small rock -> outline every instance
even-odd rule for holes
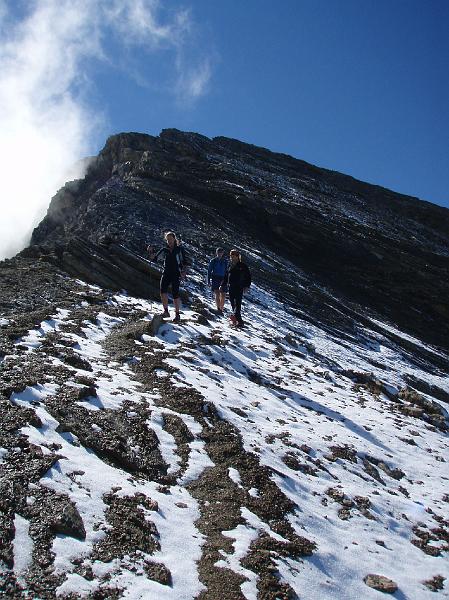
[[[148,334],[153,336],[157,335],[159,329],[164,322],[162,316],[159,314],[155,314],[157,315],[154,315],[151,321],[148,326]]]
[[[163,585],[171,586],[172,582],[172,578],[171,573],[167,567],[163,564],[150,561],[146,561],[144,567],[145,572],[148,578],[157,582]]]
[[[70,536],[80,540],[84,541],[86,537],[86,533],[82,519],[76,507],[71,502],[60,512],[54,514],[51,528],[56,533]]]
[[[371,506],[371,502],[368,497],[359,496],[355,496],[354,499],[356,503],[358,508],[362,508],[369,509]]]
[[[338,512],[338,517],[342,520],[347,520],[351,518],[351,514],[349,510],[346,508],[340,508]]]
[[[373,574],[368,574],[364,579],[364,583],[368,586],[379,591],[392,594],[396,592],[398,588],[397,584],[393,581],[385,576]]]
[[[73,354],[68,354],[61,357],[65,363],[77,369],[88,371],[93,371],[92,367],[90,363],[74,352]]]
[[[430,579],[422,582],[427,587],[432,591],[436,592],[444,589],[444,584],[445,578],[440,575],[437,575]]]
[[[421,408],[414,406],[401,406],[400,408],[401,412],[407,416],[418,417],[418,418],[423,416],[424,412],[425,411]]]
[[[333,499],[338,502],[341,502],[344,498],[345,496],[343,491],[336,488],[329,488],[325,493]]]

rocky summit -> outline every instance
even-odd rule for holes
[[[158,137],[130,133],[111,137],[102,151],[91,163],[85,179],[68,183],[51,201],[47,216],[34,231],[27,256],[56,255],[59,265],[74,274],[111,287],[133,289],[131,281],[123,286],[124,264],[130,264],[136,292],[142,290],[133,270],[140,270],[130,254],[125,258],[120,246],[142,257],[148,242],[160,243],[163,230],[175,229],[200,261],[217,243],[227,246],[237,245],[265,280],[274,279],[281,295],[297,303],[299,308],[311,303],[310,287],[326,287],[338,296],[359,304],[423,339],[449,350],[449,210],[358,181],[350,177],[315,167],[302,161],[227,138],[210,139],[197,134],[165,129]]]
[[[67,183],[51,201],[46,216],[34,231],[29,247],[0,265],[0,596],[13,599],[41,598],[226,599],[376,599],[381,592],[404,598],[433,598],[447,594],[449,535],[448,506],[449,352],[449,210],[237,141],[165,129],[158,137],[129,132],[111,137],[97,157],[90,159],[85,178]],[[217,246],[240,249],[254,279],[242,303],[246,327],[237,330],[216,310],[206,280],[207,265]],[[160,246],[166,230],[175,230],[192,263],[182,293],[181,323],[162,319],[159,298],[160,266],[148,260],[146,245]]]

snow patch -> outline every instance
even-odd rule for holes
[[[14,524],[15,533],[13,542],[14,572],[19,583],[26,588],[26,583],[24,577],[26,570],[30,567],[32,562],[33,542],[29,534],[30,524],[28,520],[15,513]]]

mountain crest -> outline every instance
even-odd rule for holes
[[[35,230],[30,247],[0,265],[0,590],[6,598],[149,598],[222,600],[319,598],[324,600],[375,599],[379,591],[426,600],[447,589],[449,537],[447,477],[449,378],[449,242],[448,211],[234,140],[166,130],[157,137],[133,133],[111,136],[82,179],[66,184],[51,201],[47,215]],[[239,248],[252,273],[252,285],[243,298],[244,328],[233,327],[228,303],[223,316],[217,309],[205,276],[216,247]],[[165,231],[175,229],[192,262],[181,293],[182,311],[176,322],[160,313],[160,265],[150,261],[146,245],[162,246]]]
[[[176,229],[185,241],[192,244],[199,261],[203,252],[219,245],[239,246],[247,252],[249,261],[262,279],[276,275],[282,293],[292,294],[291,278],[297,279],[297,303],[308,303],[300,282],[308,274],[314,282],[342,298],[369,308],[376,314],[437,345],[448,348],[449,332],[449,210],[309,165],[291,157],[222,137],[211,140],[201,135],[167,128],[157,137],[136,133],[124,133],[110,137],[97,158],[93,160],[84,179],[67,184],[52,200],[46,217],[32,234],[33,253],[55,254],[56,245],[70,254],[71,239],[78,238],[93,245],[110,238],[142,257],[148,242],[158,243],[164,230]],[[280,257],[285,267],[279,270],[276,257]]]

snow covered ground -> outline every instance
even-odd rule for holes
[[[420,392],[421,407],[413,403],[414,396],[401,395],[408,375],[449,393],[448,373],[419,367],[388,338],[389,327],[376,320],[376,331],[360,327],[350,340],[332,335],[292,314],[266,291],[254,286],[244,304],[245,329],[238,330],[206,310],[213,303],[198,281],[194,283],[195,305],[184,310],[181,325],[165,322],[154,337],[147,332],[131,340],[135,350],[120,361],[108,351],[107,339],[128,324],[133,310],[148,314],[139,321],[146,328],[158,305],[122,294],[113,295],[107,304],[98,307],[97,316],[78,325],[72,318],[83,306],[61,309],[17,342],[25,359],[40,356],[57,368],[65,365],[58,356],[46,356],[42,346],[49,335],[59,335],[92,370],[72,366],[64,386],[49,374],[48,378],[11,395],[10,401],[15,406],[33,409],[42,426],[26,425],[19,431],[45,454],[54,444],[60,457],[37,484],[69,498],[83,521],[85,537],[57,534],[52,543],[57,596],[87,597],[103,587],[118,589],[123,598],[191,599],[207,589],[198,565],[208,538],[199,524],[204,505],[194,495],[191,484],[216,465],[211,457],[204,431],[209,419],[166,402],[167,390],[194,391],[240,434],[244,450],[270,471],[272,480],[294,508],[285,516],[295,533],[317,544],[312,556],[294,557],[270,551],[278,581],[289,585],[290,593],[309,600],[378,598],[380,593],[363,583],[368,574],[384,575],[399,586],[393,597],[404,599],[430,599],[436,596],[424,583],[437,576],[449,579],[448,540],[449,438],[444,428],[435,426],[434,413],[421,409],[424,401],[446,417],[446,403]],[[147,427],[155,433],[169,479],[165,486],[106,460],[71,433],[62,430],[47,403],[67,388],[81,388],[78,377],[87,376],[96,383],[96,395],[81,397],[75,405],[94,414],[92,428],[101,436],[102,426],[95,413],[124,410],[130,424],[143,405],[148,411]],[[270,521],[262,518],[251,508],[264,493],[255,485],[248,486],[236,463],[226,469],[229,484],[242,494],[239,525],[222,533],[231,543],[214,565],[242,576],[241,598],[257,599],[260,576],[244,561],[254,542],[263,534],[282,544],[285,540]],[[151,510],[141,503],[144,519],[155,526],[156,550],[106,561],[91,555],[111,530],[105,498],[112,493],[116,498],[145,497],[155,503]],[[30,524],[22,514],[15,514],[14,570],[18,583],[27,589],[27,572],[34,557]],[[184,448],[166,425],[171,417],[181,420],[189,436]],[[142,380],[142,361],[159,359],[152,388]],[[167,581],[153,579],[144,568],[147,560],[164,566],[170,574]],[[0,470],[11,452],[0,448]],[[33,503],[33,486],[28,489],[27,503]],[[135,441],[130,451],[138,455],[141,449]],[[223,587],[223,599],[231,597]],[[447,580],[441,596],[449,590]]]

